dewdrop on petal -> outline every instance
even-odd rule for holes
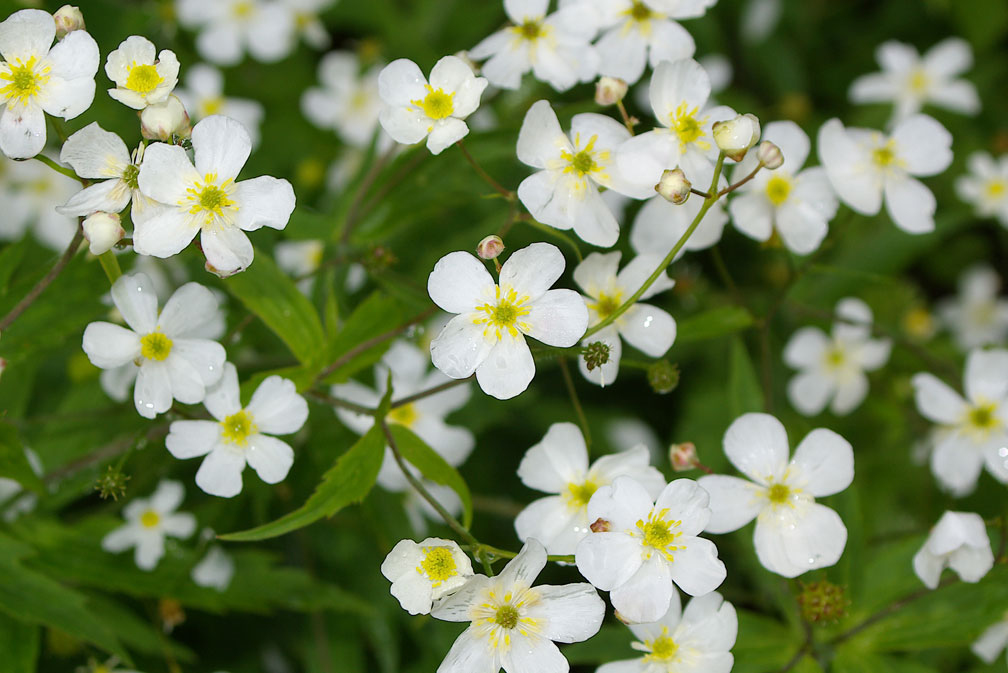
[[[191,126],[188,114],[179,98],[172,93],[163,103],[147,106],[140,114],[142,136],[147,139],[171,143],[174,137],[187,138],[191,136]]]
[[[85,30],[85,22],[81,11],[78,6],[64,5],[54,13],[53,17],[56,25],[56,35],[57,39],[61,40],[69,33],[79,30]]]
[[[622,100],[625,96],[628,90],[628,85],[626,81],[618,78],[607,76],[603,76],[596,82],[595,101],[598,105],[605,106],[614,105]]]
[[[742,160],[750,148],[758,142],[761,132],[760,124],[758,118],[754,115],[747,113],[727,121],[715,122],[712,127],[712,131],[715,142],[727,157],[737,162]]]
[[[763,141],[757,147],[757,158],[762,166],[768,169],[773,170],[778,168],[784,164],[784,157],[779,147],[775,144],[769,141]]]
[[[680,205],[686,202],[691,192],[692,186],[691,182],[685,177],[683,170],[679,168],[664,171],[659,182],[655,187],[655,191],[668,201],[676,205]]]
[[[494,260],[504,251],[505,247],[502,239],[496,235],[490,235],[481,240],[477,246],[477,255],[484,260]]]
[[[109,250],[124,236],[125,232],[120,223],[120,218],[118,214],[98,211],[84,219],[82,225],[85,237],[89,243],[89,251],[94,255],[100,255]]]

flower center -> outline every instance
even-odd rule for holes
[[[216,173],[209,173],[204,176],[204,181],[194,183],[192,187],[186,189],[190,205],[189,212],[194,215],[203,214],[204,225],[209,225],[219,218],[230,224],[230,216],[239,208],[230,197],[234,185],[231,179],[226,180],[218,185]]]
[[[669,636],[667,627],[662,627],[662,635],[651,641],[646,641],[643,646],[650,653],[644,656],[644,661],[660,661],[669,662],[676,657],[679,647],[677,643]]]
[[[767,496],[771,503],[778,505],[786,503],[790,497],[791,489],[786,485],[782,483],[774,483],[769,488],[767,492]]]
[[[695,141],[700,149],[709,149],[710,145],[706,142],[697,142],[704,135],[703,124],[707,118],[697,119],[699,111],[698,107],[688,108],[687,102],[682,102],[671,115],[671,129],[677,136],[682,148]]]
[[[427,547],[423,549],[425,556],[417,570],[425,574],[436,588],[445,581],[458,574],[456,564],[449,548],[438,546],[436,547]]]
[[[130,164],[123,170],[122,179],[131,190],[138,190],[138,181],[139,169],[136,165]]]
[[[659,553],[670,562],[674,561],[673,552],[684,549],[686,547],[674,545],[676,539],[681,536],[681,532],[677,530],[682,522],[678,520],[666,520],[669,509],[665,508],[659,511],[652,510],[649,514],[647,521],[640,520],[635,524],[643,537],[643,545],[651,548]],[[647,551],[647,559],[651,553]]]
[[[612,294],[599,293],[597,301],[588,306],[599,315],[600,319],[604,319],[613,314],[622,303],[622,293],[617,291]]]
[[[224,101],[223,97],[219,96],[205,98],[201,103],[202,112],[200,116],[204,117],[219,113],[223,107]]]
[[[148,334],[141,338],[141,353],[142,357],[148,360],[164,361],[170,355],[173,344],[172,340],[160,331],[156,331]]]
[[[246,19],[250,17],[253,12],[255,7],[255,3],[248,0],[243,0],[232,5],[232,13],[234,17],[241,19]]]
[[[147,95],[153,91],[163,82],[163,78],[159,74],[154,65],[135,65],[130,68],[128,77],[125,85],[127,89],[132,90],[143,95]]]
[[[897,154],[895,144],[893,140],[889,140],[883,145],[876,147],[872,152],[872,161],[877,167],[884,168],[888,168],[898,166],[903,164]]]
[[[49,80],[49,67],[45,66],[38,72],[34,71],[38,58],[31,56],[26,63],[17,58],[13,63],[6,63],[10,71],[0,73],[0,82],[8,82],[0,91],[0,96],[9,101],[14,99],[21,105],[26,105],[28,101],[39,93],[41,86]]]
[[[510,604],[504,604],[497,608],[494,620],[500,627],[507,629],[513,629],[517,626],[520,616],[518,610]]]
[[[847,359],[844,350],[838,346],[834,345],[827,350],[824,356],[826,367],[832,369],[838,369],[844,366]]]
[[[773,205],[779,206],[786,201],[792,188],[791,181],[784,177],[775,175],[768,180],[766,187],[766,195]]]
[[[444,119],[452,115],[454,108],[453,99],[454,93],[446,93],[440,88],[435,90],[429,85],[424,85],[428,92],[423,100],[412,100],[411,103],[422,110],[427,117],[436,120]]]
[[[590,479],[580,483],[569,483],[567,486],[567,492],[565,498],[571,507],[579,509],[586,506],[593,495],[600,486]]]
[[[511,29],[516,32],[523,39],[529,41],[534,41],[543,36],[544,30],[541,20],[527,19],[521,24]]]
[[[996,428],[999,424],[995,411],[995,404],[983,404],[972,408],[968,413],[968,421],[973,429],[986,433]]]
[[[160,515],[154,510],[149,509],[144,511],[140,518],[141,525],[146,528],[152,528],[158,525],[160,521]]]
[[[643,22],[651,19],[654,14],[651,9],[639,0],[634,0],[631,8],[627,12],[631,19],[638,22]]]
[[[393,423],[409,427],[417,420],[418,414],[414,405],[411,403],[392,409],[387,415],[388,420]]]
[[[986,185],[985,191],[988,198],[997,199],[1003,197],[1008,190],[1008,186],[1006,186],[1006,182],[1002,180],[991,180]]]
[[[529,325],[519,319],[529,314],[532,308],[527,305],[530,298],[526,295],[518,296],[514,289],[510,289],[502,295],[500,286],[495,286],[495,297],[496,303],[485,303],[476,307],[476,311],[485,313],[485,317],[478,317],[474,320],[474,324],[485,324],[484,336],[488,335],[488,330],[494,329],[499,340],[504,329],[513,337],[518,337],[519,330],[525,333],[530,329]]]
[[[928,76],[924,70],[919,68],[914,71],[909,80],[909,84],[910,88],[914,93],[921,94],[928,90],[930,81]]]
[[[220,423],[221,427],[221,432],[224,440],[232,444],[245,447],[248,443],[248,437],[258,431],[251,415],[244,409],[227,417]]]

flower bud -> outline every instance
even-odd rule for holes
[[[679,472],[690,470],[698,467],[700,465],[695,445],[691,442],[670,445],[669,453],[670,462],[674,471]]]
[[[665,170],[659,182],[655,187],[655,191],[659,193],[663,198],[676,205],[680,205],[686,202],[689,196],[692,185],[680,168],[676,168],[671,170]]]
[[[590,530],[595,533],[603,532],[607,532],[611,530],[611,522],[603,518],[599,518],[590,525]]]
[[[611,350],[609,345],[601,341],[595,341],[590,343],[583,349],[582,354],[588,371],[591,372],[596,368],[608,363],[611,355]]]
[[[147,139],[171,143],[175,137],[182,138],[188,138],[191,133],[190,119],[181,101],[174,95],[170,95],[164,102],[146,107],[140,114],[142,136]]]
[[[647,380],[653,391],[660,394],[665,394],[670,392],[676,388],[679,382],[679,372],[678,367],[665,359],[661,359],[650,365],[647,370]]]
[[[120,223],[120,217],[116,214],[99,211],[92,214],[84,219],[82,225],[85,237],[89,243],[89,251],[94,255],[100,255],[111,249],[118,241],[122,239],[125,233]]]
[[[496,235],[490,235],[481,240],[477,246],[477,253],[480,258],[486,260],[491,260],[495,259],[504,251],[505,247],[502,239]]]
[[[807,584],[801,582],[801,592],[797,599],[803,619],[812,623],[828,622],[833,623],[846,616],[847,608],[850,604],[843,586],[833,584],[826,580],[821,580]]]
[[[737,162],[742,160],[749,149],[758,142],[761,132],[759,120],[755,115],[746,114],[727,121],[722,121],[714,123],[712,128],[714,139],[717,145],[725,154],[729,158]]]
[[[627,82],[621,79],[607,76],[602,76],[596,84],[595,101],[599,106],[607,106],[614,105],[622,100],[625,96],[628,90],[628,86]]]
[[[53,16],[56,27],[56,37],[61,40],[68,34],[77,30],[85,30],[84,18],[78,6],[64,5],[55,12]]]
[[[779,147],[770,141],[762,141],[757,148],[757,157],[761,165],[772,170],[780,167],[784,162],[784,157]]]
[[[3,373],[6,368],[7,364],[7,360],[3,358],[0,358],[0,375],[1,377]]]

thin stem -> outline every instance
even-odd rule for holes
[[[362,353],[393,338],[413,325],[426,319],[435,311],[435,307],[431,307],[402,324],[394,328],[365,341],[350,349],[327,367],[316,377],[315,382],[322,381],[345,364],[349,362]]]
[[[516,197],[515,193],[505,188],[484,170],[468,151],[461,139],[455,143],[460,149],[468,162],[480,176],[485,181],[496,191],[502,196],[509,201],[513,201]]]
[[[359,414],[372,416],[376,413],[375,409],[367,407],[345,400],[340,399],[324,393],[316,391],[308,391],[306,394],[317,400],[334,407],[340,407]]]
[[[78,182],[80,179],[74,171],[68,168],[61,166],[52,159],[42,154],[38,154],[33,158],[47,165],[55,171],[64,175]]]
[[[936,589],[931,589],[927,587],[923,587],[891,603],[868,617],[860,623],[834,637],[829,643],[838,644],[847,640],[907,605],[937,590],[958,582],[958,576],[949,576],[940,582]]]
[[[77,251],[83,238],[83,229],[79,226],[69,246],[60,258],[52,268],[7,315],[0,319],[0,332],[7,329],[42,293],[50,285],[69,263]]]
[[[421,399],[441,392],[465,383],[469,381],[472,377],[452,380],[424,390],[392,402],[390,405],[390,409],[401,407]]]
[[[691,187],[690,192],[691,193],[706,199],[710,198],[712,196],[708,192],[702,191]]]
[[[98,259],[110,283],[113,284],[123,275],[118,261],[113,251],[109,250],[99,255]]]
[[[634,128],[636,120],[630,117],[621,99],[616,104],[625,126],[632,136],[634,133]]]
[[[362,202],[367,192],[389,160],[393,157],[397,146],[394,145],[376,159],[362,180],[348,208],[340,238],[341,243],[345,245],[349,241],[353,228],[357,222]]]
[[[523,215],[516,218],[553,237],[563,241],[570,245],[579,262],[583,260],[583,256],[576,242],[570,237],[559,230],[539,222],[530,215]]]
[[[737,189],[753,179],[759,171],[763,168],[763,164],[758,164],[754,170],[741,180],[723,189],[718,193],[718,197],[723,196]],[[713,192],[714,188],[712,186],[711,191]]]
[[[591,444],[591,436],[587,418],[579,399],[567,362],[565,358],[560,358],[558,361],[565,385],[573,406],[587,446],[590,450]]]

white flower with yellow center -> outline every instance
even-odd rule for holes
[[[758,241],[767,241],[776,229],[786,248],[798,254],[808,254],[817,249],[828,231],[828,222],[836,213],[838,202],[823,168],[815,167],[802,170],[810,150],[810,139],[799,126],[791,121],[776,121],[766,125],[762,138],[777,145],[785,158],[783,166],[773,170],[762,170],[749,182],[737,190],[737,196],[730,201],[729,207],[735,227],[744,234]],[[738,181],[748,175],[758,166],[757,152],[749,152],[732,173],[733,180]]]
[[[680,205],[675,205],[660,195],[656,195],[645,202],[633,220],[629,240],[632,249],[638,254],[659,255],[659,259],[668,254],[685,233],[703,205],[703,198],[692,197]],[[723,200],[719,200],[708,210],[703,219],[674,258],[679,259],[685,252],[707,249],[719,242],[729,218],[723,204]]]
[[[1002,483],[1008,483],[1008,350],[997,349],[985,350],[975,349],[967,356],[964,380],[965,398],[931,373],[919,373],[912,378],[918,411],[937,425],[931,459],[931,470],[941,486],[956,496],[963,496],[973,492],[984,464],[992,476]]]
[[[547,100],[541,100],[532,105],[526,114],[517,140],[517,157],[524,163],[540,170],[522,181],[517,190],[518,197],[536,220],[562,230],[572,229],[580,238],[593,245],[610,248],[619,236],[619,223],[599,193],[599,186],[636,198],[645,198],[654,193],[653,186],[644,189],[625,180],[615,162],[616,149],[631,137],[627,129],[614,120],[599,114],[587,113],[577,115],[572,119],[570,139],[563,133],[556,115]]]
[[[192,131],[193,162],[182,147],[158,142],[147,147],[138,177],[141,193],[157,202],[142,222],[136,222],[133,242],[136,253],[167,258],[180,252],[201,232],[200,242],[209,269],[224,277],[245,269],[253,260],[253,247],[245,233],[266,226],[276,229],[284,229],[295,206],[294,191],[287,180],[263,176],[240,182],[235,182],[252,149],[249,134],[240,123],[224,116],[214,115],[196,124]]]
[[[934,176],[945,170],[952,162],[951,135],[939,122],[925,115],[917,114],[900,121],[889,136],[867,129],[847,128],[836,118],[829,120],[819,129],[818,150],[820,160],[834,189],[841,200],[854,210],[865,215],[874,215],[880,211],[884,197],[886,210],[897,227],[909,233],[926,233],[934,230],[935,197],[927,187],[913,176]]]
[[[595,673],[729,673],[734,662],[730,649],[735,645],[738,628],[738,618],[735,608],[716,591],[692,599],[683,611],[678,598],[671,603],[668,612],[655,622],[627,625],[638,641],[631,643],[632,648],[645,654],[641,658],[611,662],[599,667]]]
[[[931,530],[924,544],[913,557],[912,565],[915,573],[928,588],[934,589],[938,587],[941,574],[946,566],[952,569],[963,582],[978,583],[994,566],[994,556],[983,518],[977,513],[946,511]]]
[[[406,539],[396,544],[386,557],[381,566],[381,573],[392,583],[390,591],[406,611],[413,615],[430,613],[433,603],[442,597],[451,593],[463,585],[473,574],[470,559],[454,541],[437,538],[427,538],[419,543]]]
[[[671,62],[662,62],[655,69],[649,84],[650,101],[655,117],[661,126],[650,131],[636,135],[621,146],[617,155],[617,162],[624,175],[636,185],[653,188],[659,181],[664,171],[679,166],[693,184],[705,189],[710,183],[713,173],[713,162],[718,154],[711,127],[716,122],[736,118],[736,112],[725,106],[707,107],[711,89],[709,76],[700,64],[690,58]]]
[[[158,55],[153,43],[141,36],[133,35],[124,40],[117,49],[109,53],[106,62],[105,71],[108,77],[116,84],[116,88],[109,90],[109,96],[133,109],[142,109],[148,105],[164,102],[177,84],[179,68],[179,63],[174,53],[169,50],[162,50]]]
[[[83,334],[83,350],[94,365],[103,369],[118,368],[132,362],[139,366],[134,392],[134,403],[139,414],[149,419],[170,409],[173,399],[188,404],[203,402],[208,387],[220,380],[226,355],[221,345],[206,338],[204,334],[207,329],[218,324],[220,320],[217,300],[208,289],[195,283],[186,283],[169,298],[159,315],[157,308],[157,298],[149,277],[141,273],[121,276],[111,287],[112,300],[129,328],[106,322],[95,322],[88,325]]]
[[[1002,155],[995,160],[992,156],[984,152],[975,152],[968,157],[967,164],[970,173],[959,177],[955,184],[957,195],[964,201],[973,205],[977,215],[983,217],[996,217],[1001,224],[1008,229],[1008,155]]]
[[[469,130],[464,120],[478,108],[481,96],[488,83],[485,78],[476,76],[464,60],[454,56],[444,56],[432,68],[429,83],[415,63],[407,59],[398,59],[384,68],[378,76],[378,90],[383,106],[379,115],[380,124],[396,142],[407,144],[417,143],[427,137],[427,148],[436,155],[468,134]]]
[[[273,436],[292,434],[301,429],[308,417],[307,401],[297,393],[293,382],[276,375],[267,377],[258,387],[247,405],[241,404],[237,373],[232,363],[225,363],[223,375],[217,385],[207,391],[204,405],[216,421],[176,421],[171,424],[165,446],[173,456],[181,460],[206,455],[195,477],[196,485],[209,494],[224,497],[233,497],[242,490],[242,473],[247,464],[251,466],[265,483],[276,484],[285,478],[293,462],[293,451],[289,445]]]
[[[483,392],[499,399],[508,399],[521,393],[527,388],[535,374],[535,364],[525,339],[526,335],[553,346],[568,347],[577,343],[587,328],[588,311],[582,298],[572,290],[550,288],[563,273],[565,262],[562,254],[555,246],[545,243],[534,243],[513,253],[503,265],[496,284],[480,260],[467,252],[456,251],[438,260],[428,279],[428,291],[433,301],[444,310],[458,315],[451,319],[431,344],[432,364],[451,378],[467,378],[474,373]]]
[[[98,46],[92,37],[83,30],[73,31],[52,47],[56,32],[55,20],[49,13],[34,9],[23,9],[12,14],[0,24],[0,138],[0,151],[9,158],[30,158],[42,151],[46,142],[46,125],[44,113],[65,119],[71,119],[86,111],[94,99],[95,85],[94,79],[100,60]]]
[[[218,114],[232,118],[241,123],[248,131],[253,148],[258,146],[260,138],[259,130],[264,116],[264,108],[260,102],[249,99],[228,97],[224,95],[224,78],[219,69],[203,63],[188,67],[184,81],[184,86],[177,88],[174,93],[182,102],[193,123],[197,122],[207,117]]]
[[[854,460],[852,446],[836,432],[822,428],[814,429],[801,441],[789,462],[789,443],[785,428],[776,418],[767,414],[749,413],[735,419],[724,435],[724,451],[730,462],[752,481],[724,475],[701,476],[698,483],[710,494],[711,517],[704,530],[711,533],[725,533],[736,530],[756,519],[753,541],[760,563],[770,571],[786,577],[795,577],[811,570],[834,565],[843,553],[847,537],[846,527],[835,511],[815,502],[816,498],[835,494],[847,488],[854,477]]]
[[[969,43],[960,38],[951,37],[935,45],[922,56],[913,46],[896,41],[883,42],[876,50],[876,59],[883,72],[864,75],[854,80],[849,92],[850,100],[856,103],[875,103],[890,102],[894,104],[893,118],[897,122],[920,111],[925,104],[931,104],[963,114],[976,115],[980,109],[980,101],[975,87],[970,81],[956,78],[972,67],[973,55]]]
[[[336,2],[336,0],[279,0],[279,4],[292,14],[295,34],[303,37],[306,44],[316,49],[324,49],[330,44],[331,40],[328,30],[318,15],[326,10]]]
[[[555,495],[535,500],[519,513],[515,521],[516,532],[522,541],[534,538],[541,541],[549,554],[573,555],[579,541],[590,532],[586,505],[598,488],[609,485],[617,476],[629,476],[641,483],[652,497],[657,496],[667,483],[660,472],[649,464],[649,450],[642,443],[625,451],[601,457],[589,466],[587,449],[582,433],[576,425],[564,422],[552,424],[543,439],[527,451],[518,467],[518,476],[526,487]]]
[[[877,370],[886,363],[891,351],[890,339],[871,339],[872,312],[864,302],[855,298],[846,298],[838,302],[835,312],[836,318],[829,336],[816,327],[804,327],[794,333],[784,349],[783,358],[787,365],[800,371],[788,382],[787,395],[793,406],[802,414],[810,416],[820,413],[828,404],[833,414],[842,415],[850,413],[864,400],[868,392],[869,382],[865,372]]]
[[[132,500],[122,511],[127,523],[105,535],[101,542],[102,548],[107,552],[118,553],[133,546],[136,565],[143,570],[153,570],[165,552],[165,538],[169,536],[185,539],[192,535],[196,528],[196,519],[192,514],[175,512],[184,499],[184,488],[180,482],[169,480],[162,480],[150,498]]]
[[[265,0],[175,0],[175,9],[179,22],[185,27],[199,31],[196,41],[197,52],[205,59],[215,64],[225,66],[236,65],[241,61],[246,49],[254,59],[267,63],[281,60],[293,51],[296,35],[294,14],[279,3]]]
[[[79,190],[80,183],[61,173],[57,172],[37,161],[0,161],[0,200],[3,204],[3,215],[0,219],[0,241],[19,240],[29,228],[37,239],[48,248],[61,252],[65,250],[73,238],[78,226],[78,220],[58,212],[54,204],[65,202]]]
[[[547,16],[549,0],[504,0],[504,10],[512,25],[490,35],[470,50],[467,55],[476,60],[487,59],[480,71],[495,86],[506,89],[518,89],[523,75],[531,70],[536,79],[548,83],[558,91],[564,91],[578,83],[593,80],[598,72],[598,55],[590,43],[597,31],[596,16],[581,3],[570,3]]]
[[[366,149],[372,140],[379,123],[382,101],[379,95],[379,77],[383,66],[375,65],[362,74],[360,59],[356,53],[348,51],[333,51],[324,56],[317,67],[320,86],[307,88],[301,97],[301,109],[307,119],[320,128],[335,130],[342,140],[353,147]],[[431,94],[424,89],[421,103]],[[439,78],[446,75],[441,71],[437,71]],[[454,109],[456,100],[453,96],[452,105]],[[432,71],[432,80],[436,74]],[[446,86],[444,81],[439,86]]]
[[[676,323],[673,317],[664,310],[642,301],[672,287],[674,283],[664,271],[641,297],[641,301],[634,304],[611,324],[584,340],[582,346],[599,341],[609,346],[609,361],[589,371],[583,357],[578,359],[580,369],[585,378],[599,385],[607,385],[615,381],[618,374],[622,348],[621,338],[651,358],[662,357],[674,342],[676,335]],[[620,252],[589,254],[575,269],[573,275],[575,283],[586,293],[585,301],[589,311],[589,326],[594,326],[611,315],[644,284],[653,271],[660,265],[662,258],[656,254],[645,254],[636,256],[619,272]]]
[[[598,632],[605,613],[605,605],[592,586],[585,583],[531,586],[548,561],[545,549],[536,539],[530,539],[515,558],[495,577],[475,575],[453,593],[441,599],[432,609],[431,616],[445,621],[470,622],[469,627],[458,637],[436,673],[493,673],[503,668],[506,673],[563,673],[570,669],[568,663],[554,642],[569,643],[586,640]]]
[[[986,345],[1001,345],[1008,337],[1008,298],[999,297],[1001,279],[993,269],[983,264],[967,268],[961,275],[958,284],[958,296],[953,299],[946,299],[938,302],[936,309],[946,327],[952,332],[959,347],[964,350]]]
[[[576,564],[582,575],[598,588],[610,591],[610,600],[625,622],[654,622],[667,612],[673,601],[678,601],[676,586],[690,595],[699,596],[713,591],[725,580],[725,565],[717,558],[717,549],[711,541],[697,536],[707,524],[711,514],[707,492],[694,481],[687,479],[673,480],[653,501],[644,485],[627,476],[622,476],[596,491],[588,503],[587,512],[593,532],[582,539],[575,552]]]

